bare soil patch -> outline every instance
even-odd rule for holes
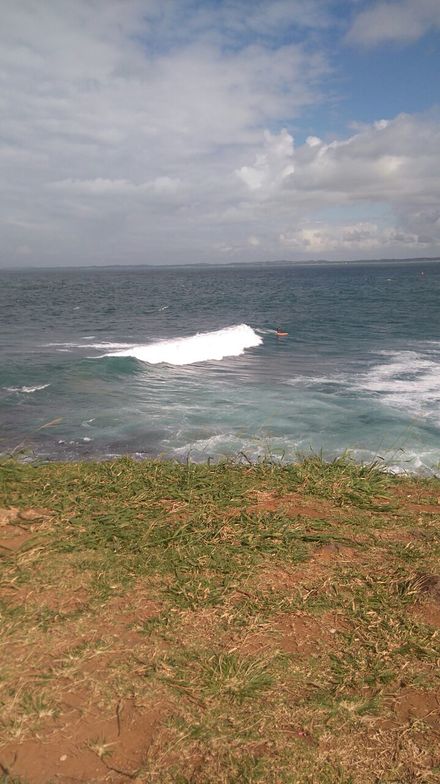
[[[440,690],[427,691],[414,688],[404,688],[391,705],[392,712],[395,718],[401,723],[413,722],[415,720],[421,720],[436,730],[440,729]]]
[[[352,562],[361,560],[362,556],[360,552],[354,548],[334,542],[317,547],[311,556],[311,560],[317,563],[332,565],[340,564],[346,562]]]
[[[340,519],[343,513],[341,509],[327,500],[313,497],[308,498],[300,493],[291,493],[280,496],[272,492],[253,491],[252,497],[255,498],[255,503],[248,507],[248,513],[277,512],[281,512],[291,517],[295,517],[299,516],[308,518],[325,520]]]
[[[21,509],[17,507],[11,507],[9,508],[0,508],[0,556],[8,552],[18,552],[32,537],[36,530],[50,528],[50,521],[53,515],[53,511],[43,508],[27,508]]]
[[[365,551],[336,542],[315,546],[308,561],[303,562],[297,566],[269,563],[264,564],[250,582],[256,588],[264,591],[269,590],[286,592],[300,590],[305,586],[309,586],[324,581],[331,573],[333,568],[356,563],[360,564],[367,560]]]
[[[0,508],[0,527],[8,525],[17,518],[19,511],[18,507],[12,507],[10,508]]]
[[[4,554],[8,552],[18,552],[32,537],[32,532],[21,529],[11,524],[6,524],[1,527],[0,546],[0,554]]]
[[[258,654],[270,650],[279,650],[288,654],[298,654],[303,655],[316,653],[324,646],[327,650],[336,645],[337,633],[348,628],[349,624],[338,612],[326,612],[319,616],[313,616],[304,612],[278,614],[262,628],[253,633],[247,634],[239,646],[241,652],[247,654]]]
[[[433,601],[428,601],[423,603],[419,603],[410,608],[409,613],[413,618],[429,625],[440,629],[440,603]]]
[[[94,707],[86,713],[83,709],[84,694],[66,696],[70,700],[71,710],[60,715],[52,727],[47,727],[45,732],[40,732],[38,738],[26,740],[21,743],[12,742],[0,749],[0,758],[3,769],[34,784],[61,783],[69,780],[91,784],[102,782],[121,782],[136,778],[138,770],[146,763],[148,751],[166,709],[164,705],[154,703],[140,706],[133,699],[117,701],[111,714]]]
[[[252,576],[250,582],[255,589],[263,591],[295,591],[301,584],[306,574],[310,577],[309,570],[304,569],[303,566],[295,568],[289,565],[275,564],[269,563],[262,566],[256,574]],[[324,570],[320,569],[321,575]]]
[[[19,524],[22,523],[35,524],[42,523],[54,514],[50,509],[34,507],[21,508],[17,507],[10,507],[8,508],[0,508],[0,527],[15,523]]]
[[[412,544],[418,537],[416,531],[401,528],[397,529],[393,527],[388,527],[381,529],[375,529],[374,534],[375,538],[384,542],[395,542],[405,544]]]
[[[274,629],[279,637],[280,649],[288,653],[311,653],[323,646],[333,646],[338,632],[347,628],[348,624],[339,613],[327,612],[319,616],[311,616],[305,613],[285,613],[274,619]]]
[[[440,515],[440,496],[434,499],[427,500],[426,494],[426,490],[414,483],[410,483],[409,485],[405,484],[400,485],[398,484],[393,487],[390,494],[392,499],[395,499],[398,503],[398,511],[434,515]]]

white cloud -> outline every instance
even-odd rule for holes
[[[249,244],[254,247],[256,247],[260,246],[261,242],[259,238],[254,235],[251,235],[248,239]]]
[[[347,40],[355,45],[374,46],[385,42],[392,41],[405,43],[417,40],[433,28],[440,28],[440,0],[394,0],[389,2],[379,2],[363,11],[356,16],[347,36]]]
[[[436,203],[440,185],[440,122],[435,118],[400,115],[393,120],[377,122],[364,127],[350,137],[325,143],[318,139],[307,139],[304,145],[294,148],[293,139],[284,129],[278,136],[266,134],[261,151],[257,152],[254,166],[242,166],[237,173],[251,192],[258,191],[258,195],[272,196],[274,189],[289,190],[291,197],[315,199],[315,206],[370,201],[385,201],[391,204]]]
[[[237,170],[237,175],[251,191],[261,191],[267,195],[272,189],[280,187],[285,179],[294,173],[293,159],[293,138],[284,128],[278,135],[272,134],[266,130],[264,134],[264,151],[257,154],[253,166],[244,166]]]
[[[278,137],[278,145],[271,137],[269,148],[278,149],[277,157],[267,154],[268,138],[264,140],[261,151],[256,154],[257,166],[239,169],[239,173],[254,204],[254,214],[261,216],[258,205],[263,204],[266,218],[271,213],[273,229],[278,228],[281,245],[303,253],[319,251],[324,254],[339,251],[347,255],[348,251],[380,249],[381,243],[385,249],[405,255],[410,245],[424,254],[429,246],[434,255],[440,251],[440,209],[437,202],[440,189],[440,123],[436,117],[417,117],[401,115],[392,120],[376,122],[360,129],[350,137],[326,142],[308,138],[302,146],[294,147],[292,138],[287,145],[284,130]],[[387,222],[393,221],[393,225],[385,226],[363,220],[348,224],[343,218],[344,213],[361,209],[367,214],[373,207],[387,215]],[[336,211],[338,223],[332,226],[309,218],[327,210]],[[289,170],[286,178],[279,174]],[[247,214],[242,207],[243,221]],[[254,186],[257,175],[259,188]]]
[[[167,194],[175,194],[179,190],[180,184],[180,179],[164,176],[163,176],[161,177],[157,177],[153,182],[153,187],[156,193]]]
[[[362,129],[351,137],[311,148],[303,146],[295,159],[296,175],[288,182],[295,188],[312,193],[318,191],[326,202],[345,201],[386,201],[391,204],[418,202],[429,203],[436,199],[440,183],[440,124],[436,118],[418,117],[400,115],[387,123],[375,123]]]
[[[49,184],[49,187],[53,188],[59,191],[63,191],[81,194],[93,194],[97,195],[108,194],[129,193],[143,188],[143,186],[138,186],[124,179],[116,179],[114,180],[101,178],[97,178],[92,180],[83,180],[67,179],[55,182]]]
[[[394,228],[382,227],[370,222],[359,222],[343,225],[320,224],[307,226],[290,233],[280,235],[280,242],[283,247],[300,249],[307,254],[328,254],[334,251],[346,254],[348,250],[353,255],[365,253],[376,255],[382,248],[386,251],[404,245],[408,250],[408,254],[413,249],[422,252],[420,239],[416,234],[400,231]]]
[[[278,0],[248,4],[245,0],[199,3],[194,0],[75,0],[24,0],[4,5],[0,35],[0,102],[2,109],[2,139],[0,145],[0,224],[2,232],[1,265],[21,256],[24,263],[65,264],[78,263],[215,261],[225,256],[238,259],[277,258],[281,239],[297,258],[326,236],[329,252],[350,251],[358,246],[348,227],[371,222],[367,215],[350,221],[342,212],[379,206],[389,226],[379,222],[377,232],[369,229],[368,242],[380,236],[393,252],[406,254],[409,237],[433,252],[440,247],[438,206],[440,129],[438,117],[404,115],[357,128],[344,138],[321,138],[311,133],[304,144],[294,144],[292,129],[307,109],[320,104],[330,68],[317,42],[320,31],[332,24],[327,0]],[[336,210],[341,232],[327,230],[326,210]],[[31,254],[19,253],[18,248],[32,248]]]
[[[315,147],[320,145],[322,144],[322,140],[318,137],[314,136],[308,136],[306,140],[306,144],[311,147]]]
[[[246,149],[253,151],[263,129],[282,116],[296,117],[316,99],[320,81],[328,70],[321,53],[308,51],[305,44],[282,44],[276,37],[289,21],[303,31],[318,24],[320,1],[260,3],[230,2],[204,6],[188,0],[163,3],[158,0],[110,0],[106,2],[27,0],[4,7],[0,32],[0,71],[6,76],[0,83],[2,122],[0,213],[4,239],[1,260],[7,265],[11,251],[19,244],[32,245],[36,262],[74,263],[76,258],[111,261],[124,255],[131,261],[168,260],[177,246],[180,260],[204,257],[221,236],[217,215],[235,203],[236,179],[233,173]],[[170,219],[175,229],[170,236]]]
[[[157,194],[175,194],[178,190],[181,182],[176,178],[163,176],[147,182],[137,183],[124,179],[113,179],[98,178],[90,180],[66,179],[54,182],[48,184],[48,187],[55,190],[75,194],[90,194],[98,196],[105,195],[125,195],[129,194],[134,195],[154,192]]]

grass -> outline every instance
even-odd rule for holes
[[[2,628],[0,682],[0,782],[47,783],[64,775],[92,782],[106,782],[110,773],[139,783],[244,784],[349,784],[438,781],[440,717],[439,639],[440,593],[439,565],[440,480],[391,477],[376,466],[360,466],[343,457],[328,464],[317,456],[293,465],[257,464],[184,465],[157,461],[135,462],[125,458],[105,463],[29,465],[9,460],[0,463],[0,507],[35,511],[0,528],[0,605]]]

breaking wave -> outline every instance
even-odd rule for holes
[[[91,343],[77,342],[49,343],[43,344],[46,347],[51,347],[56,348],[57,351],[69,351],[72,349],[82,348],[106,349],[120,349],[128,347],[132,344],[127,343],[113,342],[104,341],[106,342]]]
[[[438,414],[440,402],[440,373],[439,352],[431,350],[419,351],[406,350],[398,352],[381,352],[388,360],[371,368],[369,372],[360,382],[359,389],[366,391],[380,398],[383,403],[418,416],[430,416],[438,419]]]
[[[13,387],[5,387],[4,390],[14,393],[19,393],[30,394],[34,392],[42,390],[51,385],[49,384],[38,385],[33,387],[29,386]]]
[[[175,365],[185,365],[212,360],[220,360],[226,357],[238,356],[244,353],[245,349],[258,346],[264,341],[249,325],[241,324],[210,332],[200,333],[189,337],[166,340],[144,345],[137,345],[118,351],[109,352],[103,356],[133,357],[143,362],[151,364],[165,363]]]

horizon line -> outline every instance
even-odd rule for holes
[[[125,264],[121,263],[105,264],[85,264],[75,265],[71,264],[63,265],[41,265],[17,267],[6,266],[0,268],[0,272],[21,272],[38,270],[73,269],[77,270],[84,269],[130,269],[134,268],[165,269],[202,267],[206,268],[248,266],[272,266],[281,265],[286,266],[331,265],[369,264],[392,263],[390,264],[425,262],[440,262],[440,256],[393,258],[380,257],[372,259],[359,258],[346,260],[342,259],[337,260],[327,259],[292,260],[280,259],[256,261],[200,262],[166,263],[161,264],[147,263]]]

